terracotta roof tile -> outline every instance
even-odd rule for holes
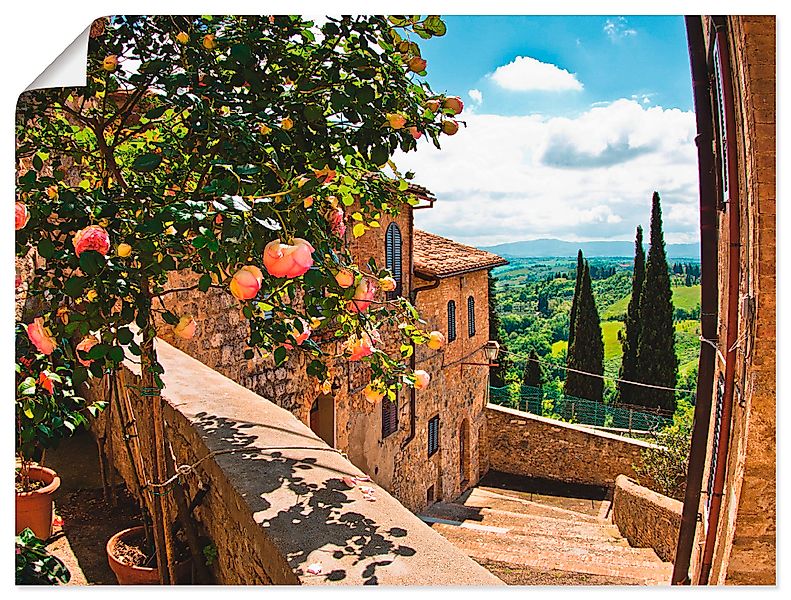
[[[499,256],[422,230],[415,229],[413,242],[414,262],[415,272],[420,275],[442,278],[495,267],[507,264],[506,260]]]

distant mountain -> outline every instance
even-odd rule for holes
[[[600,241],[572,242],[555,239],[536,239],[481,247],[481,249],[491,252],[506,258],[538,258],[561,257],[575,257],[580,248],[586,257],[634,257],[634,242],[626,241]],[[666,251],[670,259],[692,258],[700,260],[700,244],[691,244],[666,244]],[[649,245],[645,244],[646,253]]]

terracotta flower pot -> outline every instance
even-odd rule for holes
[[[37,538],[44,540],[48,539],[52,534],[53,506],[52,494],[59,488],[61,480],[55,471],[41,466],[29,466],[29,477],[31,481],[42,481],[46,486],[33,491],[16,493],[16,533],[18,534],[27,527],[31,529]]]
[[[160,584],[158,567],[151,567],[131,566],[118,560],[115,555],[115,548],[118,541],[126,541],[142,537],[144,529],[141,525],[118,532],[108,540],[106,547],[109,565],[118,580],[119,585],[156,585]],[[176,564],[177,583],[189,582],[191,569],[191,562],[187,560]]]

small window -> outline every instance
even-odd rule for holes
[[[399,227],[394,223],[390,223],[386,231],[385,248],[385,263],[387,270],[391,272],[396,282],[396,289],[386,293],[386,299],[392,300],[402,295],[402,239]]]
[[[434,484],[427,489],[427,503],[429,504],[433,504],[434,502]]]
[[[475,302],[473,296],[469,296],[467,301],[468,317],[468,329],[469,337],[473,337],[476,333],[475,322]]]
[[[449,343],[455,340],[457,336],[456,333],[456,305],[454,300],[450,300],[447,305],[448,321],[448,333],[447,337]]]
[[[394,433],[398,430],[398,400],[390,401],[386,396],[382,401],[382,437],[383,439]]]
[[[428,425],[428,456],[431,456],[437,452],[439,444],[439,415],[430,418]]]

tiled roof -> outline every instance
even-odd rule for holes
[[[495,267],[507,264],[506,260],[499,256],[425,231],[415,229],[413,242],[414,262],[414,269],[416,274],[442,278]]]

